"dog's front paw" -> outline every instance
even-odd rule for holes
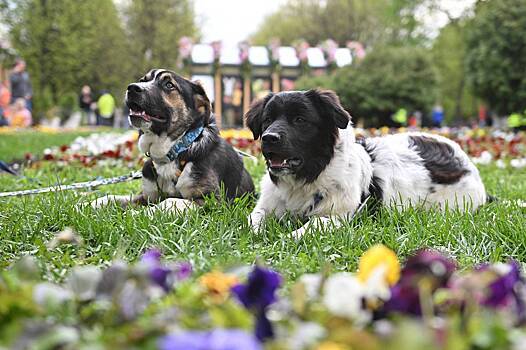
[[[258,233],[262,230],[264,217],[265,217],[264,212],[259,211],[255,211],[250,214],[248,221],[248,223],[251,229],[254,233]]]
[[[297,240],[298,240],[301,238],[307,233],[308,225],[305,225],[300,228],[291,232],[291,237]]]
[[[164,211],[174,211],[172,210],[181,211],[185,211],[189,209],[193,209],[197,207],[195,203],[190,200],[178,198],[169,198],[156,205],[155,207],[156,209]]]

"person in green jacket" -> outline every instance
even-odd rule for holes
[[[402,108],[401,108],[392,116],[392,120],[397,123],[401,125],[399,126],[406,126],[407,124],[407,113],[406,109]]]
[[[509,128],[516,132],[520,130],[525,130],[526,128],[526,109],[523,114],[517,113],[511,113],[507,119],[507,123]]]
[[[115,109],[115,101],[112,95],[108,91],[103,91],[97,102],[97,125],[108,126],[113,126],[113,121]]]

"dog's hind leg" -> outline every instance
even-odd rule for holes
[[[105,195],[107,196],[100,197],[94,200],[90,203],[90,206],[94,209],[98,209],[113,203],[113,204],[117,204],[123,207],[125,207],[130,203],[131,203],[133,199],[133,195]]]
[[[152,208],[152,209],[166,211],[174,211],[172,210],[180,211],[182,212],[187,210],[196,208],[198,206],[193,201],[185,199],[179,198],[168,198]]]

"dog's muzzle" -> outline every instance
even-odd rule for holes
[[[294,173],[294,171],[302,165],[303,161],[300,157],[288,156],[283,144],[284,138],[280,133],[268,131],[262,135],[262,146],[263,154],[265,158],[267,167],[272,175],[279,176]]]

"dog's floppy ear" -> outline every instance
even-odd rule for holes
[[[264,109],[269,100],[275,95],[271,92],[265,97],[252,102],[250,108],[245,115],[246,124],[252,132],[255,140],[259,138],[262,133],[262,117]]]
[[[204,115],[209,116],[211,109],[211,105],[209,100],[203,87],[199,81],[191,82],[192,89],[194,102],[194,108],[200,115]]]
[[[351,121],[351,117],[347,111],[343,108],[341,104],[338,96],[332,90],[327,90],[311,89],[304,93],[310,99],[321,115],[326,115],[330,116],[333,120],[336,126],[341,129],[345,129],[350,121]]]

